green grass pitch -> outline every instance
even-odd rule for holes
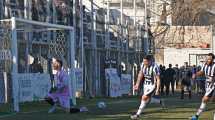
[[[77,100],[79,106],[86,106],[89,110],[89,112],[84,113],[70,114],[58,109],[55,113],[49,114],[47,112],[50,106],[43,102],[27,103],[20,105],[21,111],[20,113],[9,113],[9,105],[0,105],[0,120],[129,120],[131,113],[136,112],[140,102],[140,97],[127,97],[125,98],[116,98],[112,99],[108,98],[101,98],[85,100],[83,99]],[[148,105],[144,112],[141,116],[140,120],[186,120],[195,113],[200,104],[201,98],[195,95],[192,100],[188,100],[186,96],[184,100],[179,100],[179,94],[174,96],[164,97],[167,109],[161,109],[160,105],[152,104]],[[207,106],[207,110],[201,115],[200,120],[213,120],[213,114],[215,111],[215,104],[211,101]],[[97,108],[96,103],[99,101],[103,101],[107,104],[107,108],[102,110]]]

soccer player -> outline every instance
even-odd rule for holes
[[[189,95],[189,99],[191,99],[191,93],[192,95],[191,90],[191,85],[192,75],[192,71],[190,67],[189,67],[187,62],[185,62],[185,66],[184,67],[180,69],[182,79],[181,84],[181,99],[184,99],[184,87],[185,89],[185,86],[188,91]]]
[[[49,93],[47,98],[45,98],[46,101],[51,105],[52,105],[51,109],[47,112],[50,113],[51,113],[55,111],[57,106],[57,103],[60,103],[60,106],[67,112],[74,113],[79,112],[83,112],[88,111],[86,107],[82,107],[81,109],[77,108],[70,108],[70,103],[69,88],[68,84],[69,86],[68,78],[69,78],[68,74],[64,69],[62,66],[63,66],[63,62],[60,60],[57,59],[53,61],[53,69],[57,71],[55,78],[56,78],[55,85],[55,87],[51,89],[51,91]]]
[[[180,71],[178,65],[177,63],[173,69],[175,70],[175,79],[176,85],[176,89],[178,89],[179,85],[179,83],[178,85],[180,77],[179,74],[180,76]]]
[[[143,60],[143,64],[141,65],[141,69],[138,75],[137,81],[134,87],[134,90],[138,90],[140,88],[140,84],[143,79],[144,83],[143,84],[144,92],[141,99],[141,103],[138,110],[136,114],[131,116],[131,119],[137,119],[139,118],[141,113],[142,113],[146,106],[150,101],[151,99],[151,102],[163,104],[163,103],[160,99],[156,98],[152,98],[152,97],[154,94],[155,91],[155,95],[159,95],[160,83],[160,74],[158,66],[154,63],[151,56],[150,55],[146,55]]]
[[[196,76],[200,76],[205,75],[206,79],[206,92],[202,99],[202,103],[201,103],[200,107],[197,112],[193,117],[192,115],[192,120],[198,120],[199,117],[201,113],[205,110],[206,106],[207,103],[212,96],[214,91],[215,91],[215,63],[213,62],[215,58],[214,54],[213,53],[209,53],[207,56],[207,60],[205,64],[202,67],[200,71],[195,74],[194,74],[192,78],[195,79]]]

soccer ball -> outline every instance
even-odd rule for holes
[[[106,106],[105,102],[98,102],[97,105],[97,107],[101,109],[105,109],[106,107]]]

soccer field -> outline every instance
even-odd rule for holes
[[[49,114],[47,112],[50,106],[44,102],[38,103],[26,103],[21,106],[22,111],[17,114],[11,114],[13,113],[8,114],[5,112],[9,109],[3,104],[0,109],[0,120],[130,120],[130,114],[135,112],[139,105],[139,97],[133,97],[131,98],[127,98],[107,99],[102,99],[96,98],[98,99],[82,100],[84,99],[78,100],[78,105],[88,107],[89,111],[85,113],[71,114],[66,113],[59,109],[55,113]],[[185,96],[185,100],[178,99],[179,94],[174,96],[164,97],[166,103],[167,109],[161,109],[160,105],[152,104],[148,105],[144,113],[141,117],[141,120],[188,120],[189,117],[195,113],[200,104],[200,98],[196,96],[191,100],[188,100]],[[211,102],[207,105],[207,111],[202,114],[199,120],[212,120],[213,114],[215,111],[215,104]],[[107,105],[107,109],[98,109],[96,105],[97,101],[104,101]]]

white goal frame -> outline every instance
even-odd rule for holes
[[[18,81],[16,75],[17,77],[18,71],[18,50],[17,43],[18,45],[17,36],[17,31],[18,29],[16,25],[17,25],[17,22],[19,22],[33,25],[37,25],[47,27],[64,30],[68,30],[69,32],[69,46],[70,46],[68,50],[70,54],[70,76],[71,79],[69,79],[69,90],[73,92],[70,92],[70,98],[72,99],[73,105],[76,105],[75,91],[76,87],[75,72],[75,45],[74,30],[72,26],[68,26],[55,24],[48,23],[35,21],[24,19],[13,17],[11,19],[7,19],[1,20],[0,21],[6,21],[11,22],[11,46],[12,64],[12,79],[13,85],[12,83],[13,95],[13,109],[15,112],[19,112],[20,110],[19,105],[19,101],[18,97],[19,92],[17,86],[18,88]]]

